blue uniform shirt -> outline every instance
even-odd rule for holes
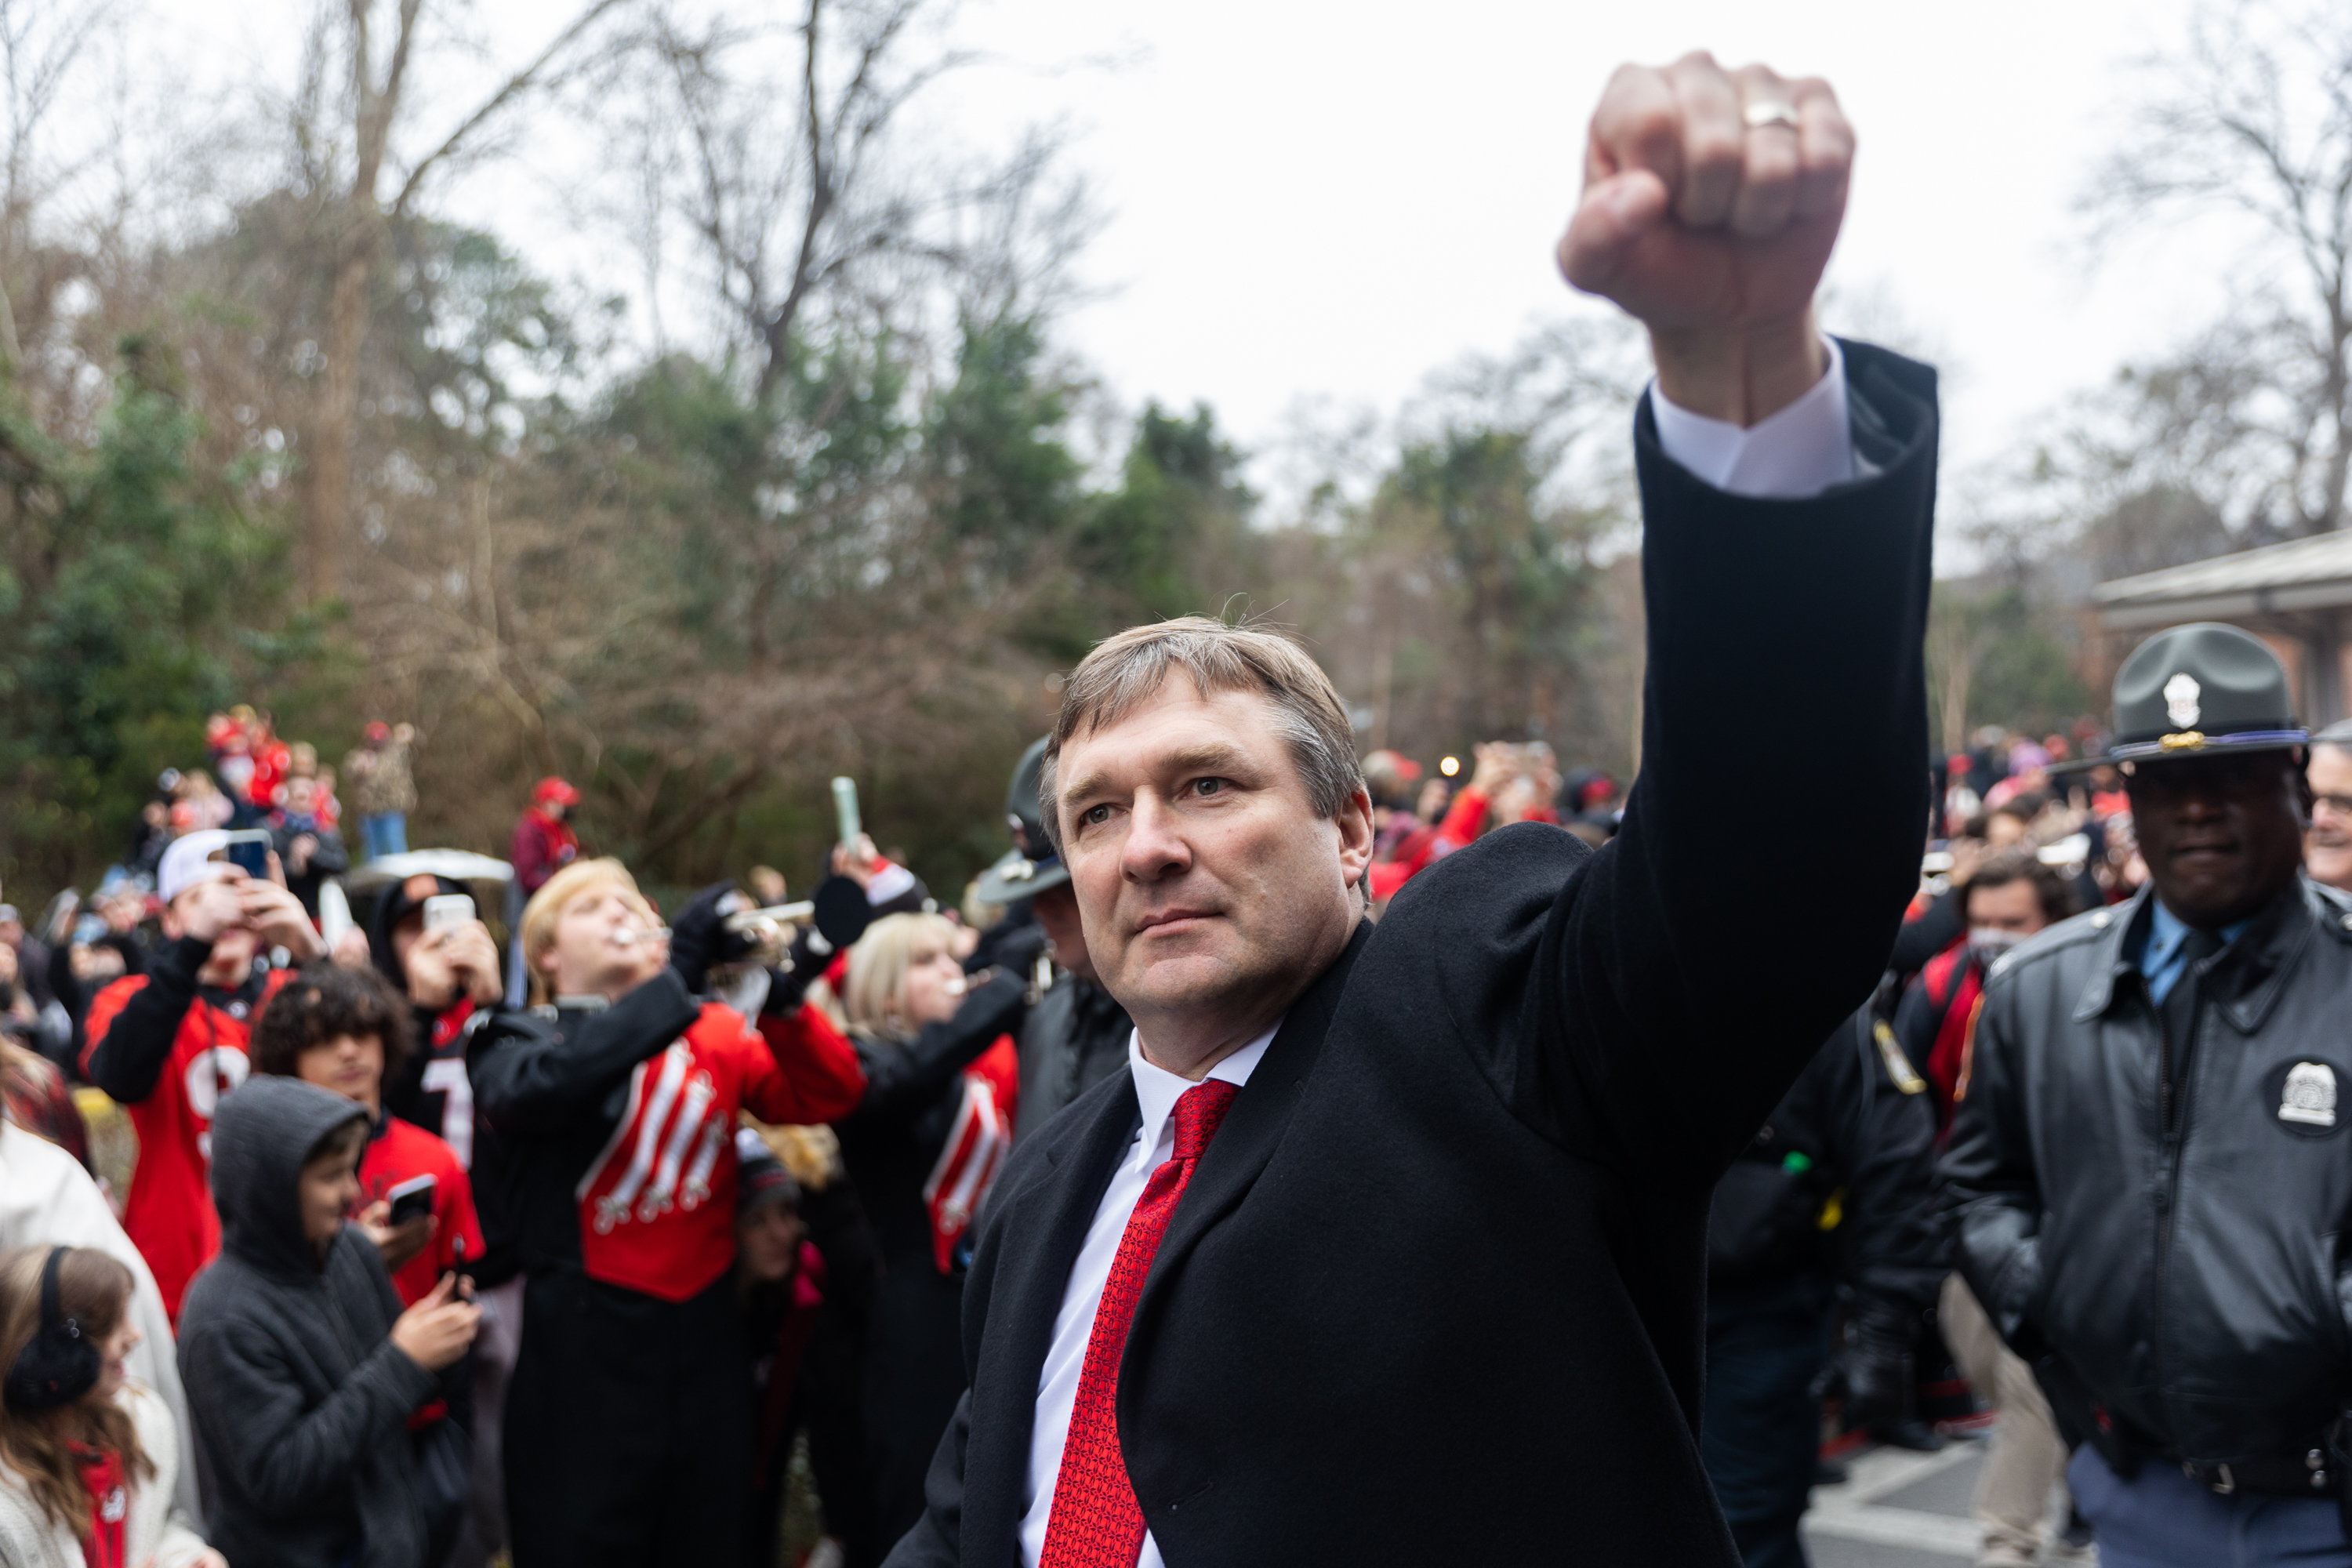
[[[2182,948],[2191,928],[2168,910],[2159,898],[2151,897],[2152,921],[2137,965],[2146,979],[2153,1003],[2160,1006],[2172,987],[2186,971],[2187,959]],[[2223,928],[2221,933],[2225,949],[2253,922],[2251,917]]]

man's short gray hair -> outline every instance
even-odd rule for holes
[[[1317,815],[1335,819],[1363,783],[1346,707],[1325,672],[1298,644],[1276,632],[1192,616],[1129,628],[1100,643],[1069,675],[1037,784],[1041,821],[1059,848],[1058,754],[1073,735],[1115,724],[1150,700],[1172,674],[1181,670],[1202,694],[1253,690],[1267,697]]]

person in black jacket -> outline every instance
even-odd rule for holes
[[[367,931],[370,958],[376,969],[408,997],[415,1013],[416,1050],[383,1085],[384,1106],[390,1112],[439,1135],[471,1166],[478,1130],[466,1060],[467,1038],[501,1001],[504,992],[496,943],[478,916],[425,930],[425,903],[433,897],[472,896],[469,888],[449,878],[424,872],[386,886],[379,896]]]
[[[1935,956],[1907,985],[1892,1022],[1898,1047],[1927,1079],[1936,1102],[1937,1143],[1942,1147],[1969,1071],[1986,972],[2016,945],[2075,912],[2073,888],[2029,847],[2001,852],[1986,859],[1951,896],[1966,936]],[[1976,1568],[2032,1568],[2041,1558],[2054,1492],[2060,1493],[2067,1455],[2041,1388],[2028,1367],[2002,1344],[1960,1272],[1948,1276],[1937,1301],[1937,1328],[1975,1394],[2000,1416],[1987,1446],[1971,1506],[1984,1531]],[[2070,1521],[2069,1532],[2088,1529]]]
[[[968,1390],[936,1454],[923,1521],[893,1552],[897,1568],[1066,1561],[1192,1568],[1410,1562],[1735,1564],[1699,1455],[1706,1212],[1717,1181],[1833,1028],[1871,994],[1916,879],[1927,780],[1923,663],[1936,444],[1932,371],[1874,348],[1820,338],[1809,305],[1842,214],[1851,133],[1826,87],[1690,57],[1664,70],[1621,69],[1592,123],[1586,193],[1561,248],[1567,274],[1649,321],[1660,380],[1634,414],[1648,642],[1642,763],[1618,834],[1600,849],[1537,821],[1495,830],[1412,879],[1370,927],[1363,886],[1375,838],[1346,704],[1304,651],[1274,633],[1194,617],[1125,631],[1093,650],[1066,681],[1039,798],[1076,889],[1090,957],[1139,1029],[1129,1063],[1015,1149],[982,1216],[964,1297]],[[1803,773],[1827,732],[1855,790],[1839,855],[1777,893],[1776,915],[1804,944],[1724,942],[1727,913],[1779,871],[1785,849],[1723,809],[1722,756],[1771,777]]]
[[[746,1350],[733,1278],[737,1118],[743,1110],[772,1124],[826,1122],[856,1106],[866,1083],[846,1041],[805,1036],[788,1049],[772,1043],[730,1006],[698,999],[711,964],[744,955],[749,942],[725,925],[731,884],[707,889],[681,909],[669,931],[617,860],[573,861],[544,883],[523,913],[521,945],[536,985],[554,1005],[499,1014],[471,1038],[468,1069],[480,1112],[509,1156],[509,1190],[525,1283],[520,1349],[507,1399],[502,1436],[509,1533],[516,1568],[704,1568],[738,1556],[751,1463],[751,1413],[745,1389]],[[784,980],[804,984],[814,965]]]
[[[1047,939],[1047,950],[1059,973],[1032,988],[1042,992],[1021,1027],[1018,1043],[1020,1079],[1014,1138],[1033,1132],[1097,1081],[1124,1068],[1133,1023],[1105,990],[1087,952],[1083,929],[1067,871],[1038,816],[1036,788],[1047,742],[1042,738],[1023,753],[1009,786],[1006,807],[1016,847],[982,875],[976,891],[980,903],[1028,910]],[[987,946],[1012,940],[1022,928],[1013,925],[991,929]]]
[[[1845,1425],[1859,1428],[1906,1417],[1913,1385],[1913,1344],[1930,1318],[1948,1264],[1935,1186],[1936,1120],[1927,1085],[1869,1004],[1834,1032],[1717,1186],[1709,1211],[1706,1409],[1701,1430],[1706,1468],[1748,1568],[1803,1568],[1799,1526],[1816,1472],[1822,1415],[1816,1385],[1828,1360],[1832,1313],[1843,1298]]]
[[[744,1540],[743,1568],[773,1568],[795,1439],[804,1436],[826,1536],[841,1546],[847,1568],[872,1568],[887,1548],[871,1525],[860,1396],[866,1323],[880,1268],[878,1247],[856,1191],[834,1168],[822,1185],[803,1186],[755,1133],[747,1128],[737,1134],[743,1162],[738,1205],[739,1270],[757,1414],[751,1508]]]
[[[191,1285],[179,1322],[178,1357],[196,1439],[194,1447],[211,1542],[238,1568],[438,1568],[428,1553],[429,1518],[420,1490],[410,1417],[449,1393],[443,1380],[474,1338],[478,1309],[456,1294],[454,1277],[404,1311],[373,1242],[343,1217],[360,1194],[355,1171],[368,1132],[367,1112],[347,1098],[294,1079],[257,1076],[224,1101],[213,1128],[213,1177],[224,1230],[223,1255]]]
[[[2137,649],[2116,677],[2113,761],[2122,765],[2152,891],[2053,927],[1991,968],[1943,1171],[1968,1283],[2003,1340],[2033,1368],[2074,1453],[2067,1478],[2108,1568],[2231,1563],[2352,1564],[2342,1418],[2352,1405],[2352,1359],[2346,1355],[2352,1275],[2341,1239],[2352,1201],[2345,1001],[2352,995],[2352,902],[2302,876],[2302,842],[2311,800],[2285,670],[2263,642],[2231,626],[2196,623],[2161,632]]]
[[[318,816],[318,788],[316,779],[297,776],[287,781],[283,790],[283,805],[268,816],[268,829],[285,872],[287,883],[315,922],[320,915],[320,888],[327,878],[347,871],[351,863],[338,829]]]
[[[85,942],[76,933],[81,909],[78,899],[66,908],[58,923],[58,936],[50,945],[48,976],[50,988],[67,1017],[68,1032],[62,1039],[45,1034],[39,1048],[73,1080],[79,1079],[79,1063],[87,1043],[85,1026],[89,1006],[99,991],[122,976],[146,974],[152,962],[151,951],[138,929],[138,915],[125,905],[143,903],[143,897],[134,890],[127,894],[100,895],[96,901],[105,927]]]
[[[1044,946],[1044,932],[1033,926],[998,947],[999,968],[968,981],[950,948],[956,927],[941,916],[901,912],[875,921],[850,952],[843,1000],[866,1084],[859,1107],[838,1124],[844,1164],[874,1225],[883,1262],[868,1329],[862,1399],[872,1481],[874,1524],[882,1542],[896,1541],[921,1514],[927,1466],[965,1384],[959,1333],[967,1226],[981,1209],[1011,1144],[1018,1089],[1017,1058],[1009,1036],[1020,1027],[1030,963]]]
[[[371,962],[409,1001],[417,1045],[384,1078],[381,1097],[386,1112],[440,1136],[467,1169],[485,1246],[480,1256],[467,1260],[463,1271],[474,1281],[484,1315],[471,1361],[474,1507],[452,1559],[453,1568],[486,1562],[506,1543],[502,1433],[504,1402],[518,1350],[522,1293],[511,1199],[512,1162],[477,1112],[466,1062],[468,1042],[501,1005],[504,993],[496,943],[478,917],[425,930],[425,901],[437,896],[473,896],[469,888],[447,877],[421,872],[383,888],[366,930]]]

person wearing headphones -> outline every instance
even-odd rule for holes
[[[0,1562],[32,1568],[112,1568],[131,1563],[163,1568],[228,1568],[174,1498],[180,1464],[179,1434],[172,1412],[153,1390],[130,1378],[128,1361],[143,1338],[131,1310],[134,1276],[124,1263],[95,1248],[31,1246],[0,1253],[0,1365],[7,1368],[0,1410]]]

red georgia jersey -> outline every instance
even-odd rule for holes
[[[393,1188],[416,1176],[432,1175],[436,1182],[431,1211],[438,1223],[434,1238],[393,1276],[393,1283],[404,1306],[413,1306],[434,1289],[442,1274],[467,1262],[478,1262],[486,1250],[467,1173],[456,1151],[442,1138],[394,1117],[385,1117],[366,1147],[358,1168],[362,1209],[388,1195]]]
[[[733,1262],[737,1163],[733,1137],[741,1110],[770,1122],[810,1121],[842,1112],[814,1100],[844,1098],[828,1079],[796,1086],[787,1079],[768,1040],[729,1006],[710,1002],[681,1037],[633,1069],[626,1108],[614,1133],[576,1186],[583,1268],[595,1279],[674,1302],[688,1300],[717,1280]],[[840,1089],[862,1090],[862,1076]]]
[[[285,982],[288,971],[272,972],[257,1001],[242,1016],[214,1005],[201,994],[190,1002],[152,1091],[125,1108],[139,1146],[123,1215],[123,1228],[147,1262],[173,1322],[188,1282],[220,1249],[220,1227],[210,1193],[210,1125],[218,1101],[245,1081],[250,1068],[247,1048],[252,1018]],[[111,982],[93,999],[87,1021],[86,1064],[130,1000],[150,983],[142,974]]]

